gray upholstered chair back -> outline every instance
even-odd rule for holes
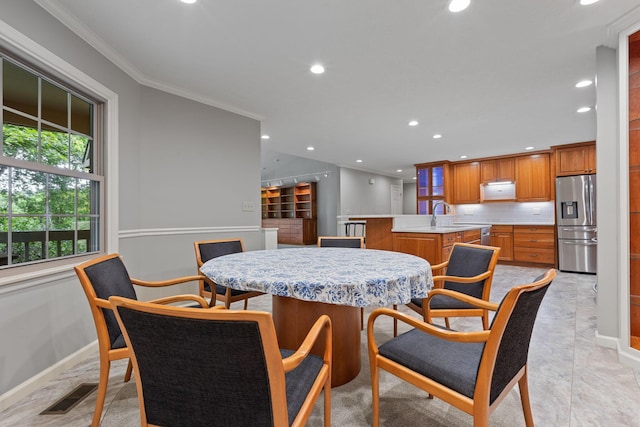
[[[352,248],[361,248],[361,239],[343,239],[338,237],[332,238],[323,237],[320,241],[320,247],[329,247]]]
[[[118,312],[127,331],[138,366],[141,380],[147,422],[154,425],[215,426],[273,426],[273,421],[267,365],[258,324],[253,321],[242,321],[206,320],[156,314],[119,307]]]
[[[446,275],[450,276],[465,277],[472,277],[486,272],[489,268],[494,251],[492,250],[467,246],[461,246],[455,245],[451,253],[446,271]],[[443,285],[444,289],[449,289],[467,294],[478,298],[482,298],[484,287],[487,279],[472,283],[458,283],[445,281]]]
[[[84,268],[85,273],[89,279],[97,297],[101,299],[107,300],[112,296],[120,296],[132,299],[138,299],[125,265],[119,257],[114,257],[93,265]],[[114,346],[117,340],[123,344],[125,342],[121,339],[117,339],[123,335],[121,331],[116,318],[112,310],[103,308],[102,310],[109,335],[110,343],[112,348],[117,348],[121,345]]]
[[[242,252],[243,250],[242,244],[241,240],[231,240],[229,241],[223,241],[206,243],[202,243],[198,245],[201,259],[203,263],[220,256],[236,253]]]
[[[551,282],[533,291],[523,292],[519,297],[508,321],[499,345],[492,378],[490,397],[490,405],[495,400],[514,377],[527,362],[529,347],[533,329],[539,308]],[[502,303],[494,318],[494,322],[502,307]],[[538,281],[542,276],[534,280]]]

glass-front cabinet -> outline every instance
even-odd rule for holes
[[[450,176],[450,162],[436,162],[432,163],[415,164],[417,182],[416,186],[417,196],[417,214],[428,215],[433,214],[433,206],[439,201],[450,201],[449,192],[451,179]],[[443,204],[436,207],[436,214],[445,214]]]

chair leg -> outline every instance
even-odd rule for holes
[[[101,357],[100,360],[99,377],[99,381],[95,408],[91,426],[94,427],[98,427],[100,423],[103,408],[105,400],[109,376],[110,366],[110,361],[107,356],[106,358]]]
[[[124,382],[128,382],[131,378],[132,372],[133,366],[132,368],[132,363],[131,359],[129,359],[127,368],[124,379]]]
[[[248,308],[248,298],[244,300],[244,310],[247,310]]]
[[[526,366],[524,374],[520,379],[518,383],[519,385],[521,400],[521,402],[523,409],[526,427],[533,427],[534,425],[530,402],[528,387],[527,374]]]
[[[372,398],[372,427],[379,427],[380,423],[379,396],[379,370],[377,366],[372,364],[371,369],[371,376]],[[374,361],[369,363],[375,363]]]
[[[328,379],[324,386],[324,427],[331,427],[331,386],[330,375]]]
[[[398,322],[396,318],[394,316],[393,323],[393,336],[395,337],[397,336]],[[398,307],[395,303],[393,306],[393,310],[396,310],[397,312],[397,307]]]
[[[450,326],[449,319],[450,318],[446,317],[443,319],[445,320],[445,324],[446,328],[449,328],[450,330]]]

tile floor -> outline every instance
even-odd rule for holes
[[[640,426],[640,397],[639,372],[618,363],[615,351],[595,346],[595,295],[593,288],[596,276],[559,273],[542,303],[531,344],[529,362],[529,383],[534,419],[537,426],[587,427],[598,426]],[[94,406],[95,392],[65,415],[37,415],[43,410],[82,382],[97,382],[98,362],[95,354],[0,414],[0,426],[90,426]],[[437,399],[427,400],[424,393],[384,372],[381,376],[381,426],[473,426],[471,417]],[[371,401],[366,336],[363,330],[363,360],[361,372],[352,382],[332,390],[332,424],[346,426],[371,426]],[[139,421],[135,383],[122,383],[126,362],[118,361],[113,364],[102,426],[137,426]],[[498,302],[510,286],[524,283],[544,270],[500,265],[496,269],[491,299]],[[524,425],[518,392],[514,389],[491,415],[490,426],[511,427]],[[269,295],[251,300],[249,308],[270,310],[271,300]],[[462,319],[453,321],[452,327],[462,329],[479,327],[479,319]],[[375,329],[379,341],[391,336],[391,324],[382,322]],[[318,402],[308,426],[322,426],[322,404]]]

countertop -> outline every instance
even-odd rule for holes
[[[478,224],[452,224],[450,225],[445,225],[433,227],[429,226],[423,227],[417,227],[395,228],[390,231],[395,232],[401,232],[424,233],[429,233],[442,234],[454,232],[474,230],[480,229],[489,225],[485,224],[484,225]]]

